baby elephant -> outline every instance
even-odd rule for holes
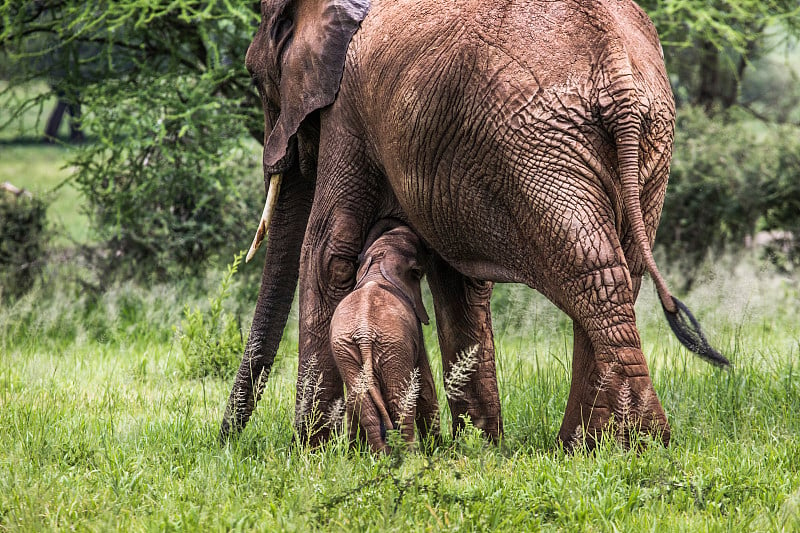
[[[386,430],[399,429],[407,442],[414,442],[414,421],[422,440],[431,433],[438,437],[438,407],[433,379],[423,342],[421,323],[429,323],[421,297],[420,280],[423,275],[422,244],[418,236],[407,226],[392,224],[388,228],[375,226],[368,237],[353,291],[336,307],[331,324],[331,345],[337,366],[347,388],[346,406],[351,438],[365,437],[373,452],[387,451]]]

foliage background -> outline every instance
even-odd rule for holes
[[[129,0],[81,2],[64,1],[4,2],[0,15],[4,23],[0,32],[7,84],[0,99],[11,111],[4,125],[7,129],[28,110],[41,106],[52,95],[81,108],[80,127],[91,139],[69,157],[75,171],[71,178],[85,199],[98,243],[89,255],[98,272],[98,284],[102,289],[111,277],[168,278],[203,271],[208,260],[233,251],[230,243],[246,240],[243,221],[251,219],[246,199],[252,196],[261,168],[243,154],[255,152],[251,138],[262,138],[260,106],[241,61],[257,19],[253,3],[209,2],[146,2]],[[48,90],[35,94],[15,92],[14,88],[40,79],[45,71]]]
[[[102,290],[113,278],[168,279],[198,272],[248,239],[245,222],[256,212],[260,166],[253,157],[263,136],[259,99],[243,66],[243,56],[259,18],[258,2],[192,0],[124,1],[8,0],[0,8],[0,76],[6,79],[0,101],[10,111],[0,128],[11,129],[31,110],[44,111],[44,103],[54,96],[81,109],[80,126],[91,140],[70,154],[69,163],[75,167],[70,179],[83,196],[94,234],[93,246],[82,251],[96,272],[90,283]],[[796,161],[800,131],[800,73],[796,39],[800,33],[800,5],[792,1],[728,1],[672,0],[642,3],[659,30],[674,91],[681,110],[672,182],[658,239],[669,257],[678,257],[691,287],[692,273],[710,252],[741,247],[746,238],[765,230],[796,231],[799,171]],[[791,270],[797,262],[797,240],[775,248],[774,261]],[[16,89],[46,80],[46,90],[34,92]]]

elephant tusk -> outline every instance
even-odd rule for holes
[[[263,212],[260,219],[258,228],[246,257],[246,262],[249,262],[255,254],[267,234],[272,217],[276,206],[280,188],[282,176],[281,174],[273,174],[270,179],[270,183]]]

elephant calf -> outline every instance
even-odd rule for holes
[[[373,452],[387,451],[386,430],[399,429],[407,442],[414,442],[414,421],[423,440],[431,432],[438,433],[438,405],[432,376],[423,341],[421,323],[428,324],[428,317],[421,298],[420,281],[423,274],[422,244],[418,236],[407,226],[384,224],[375,226],[368,236],[353,291],[342,300],[336,308],[331,323],[331,347],[338,369],[347,388],[346,407],[351,439],[365,438]]]

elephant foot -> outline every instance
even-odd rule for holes
[[[498,443],[503,435],[503,424],[497,383],[493,344],[488,344],[482,349],[478,343],[469,348],[461,350],[451,363],[445,363],[445,387],[452,416],[453,437],[462,431],[468,418],[471,425],[481,430],[490,442]]]
[[[629,449],[638,437],[649,436],[667,447],[670,439],[670,428],[664,411],[658,399],[649,374],[631,372],[637,368],[618,363],[597,361],[594,366],[596,371],[587,376],[586,386],[571,389],[566,412],[559,434],[559,439],[568,452],[584,448],[591,451],[604,436],[613,438],[622,445],[624,449]]]
[[[499,443],[503,433],[503,425],[496,374],[493,349],[480,351],[478,344],[471,349],[461,352],[455,363],[451,365],[445,377],[445,386],[452,416],[453,437],[455,437],[465,428],[468,419],[472,426],[482,431],[487,439],[493,443]],[[480,356],[482,360],[474,358]]]
[[[468,419],[470,424],[483,432],[487,440],[495,444],[499,443],[502,437],[503,431],[503,423],[499,404],[482,404],[478,402],[471,404],[462,403],[458,405],[451,404],[453,436],[456,437],[465,427]]]
[[[323,446],[328,441],[336,434],[341,432],[343,427],[344,408],[343,407],[344,403],[338,401],[333,403],[326,412],[319,411],[295,420],[295,430],[292,441],[296,444],[313,449]]]

